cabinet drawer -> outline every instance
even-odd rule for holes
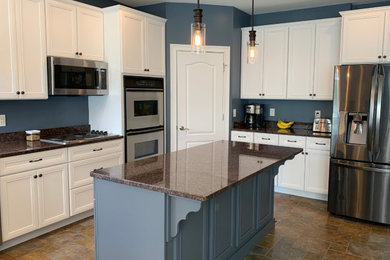
[[[69,148],[68,151],[69,162],[85,159],[94,158],[97,156],[101,156],[116,153],[123,152],[124,147],[122,138],[121,140],[117,140],[104,142],[95,143],[86,145],[82,145]]]
[[[305,141],[306,137],[298,136],[285,135],[281,135],[280,137],[279,135],[279,144],[280,146],[295,147],[304,148],[305,146]]]
[[[91,185],[88,185],[73,189],[70,192],[70,215],[73,216],[77,214],[81,213],[94,208],[94,191],[93,184],[89,184]]]
[[[330,138],[318,138],[308,137],[307,140],[307,144],[306,142],[307,149],[327,150],[330,150]]]
[[[253,142],[254,134],[250,132],[236,131],[232,131],[231,134],[231,140],[234,141],[248,142],[251,143]]]
[[[69,172],[70,180],[69,178],[70,189],[76,188],[88,184],[92,184],[93,180],[94,179],[90,176],[90,172],[96,169],[102,168],[106,168],[118,165],[123,163],[123,153],[117,153],[109,155],[101,156],[83,160],[69,163]]]
[[[8,157],[0,159],[0,176],[8,175],[9,174],[42,168],[67,162],[67,149],[58,149],[47,151],[27,154],[23,155]]]
[[[278,145],[279,143],[279,136],[274,134],[260,133],[256,133],[254,137],[254,142],[257,143],[261,144]]]

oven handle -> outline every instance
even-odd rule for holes
[[[151,88],[126,88],[126,90],[125,88],[126,92],[146,92],[144,91],[151,92],[161,92],[165,91],[163,89]]]
[[[128,136],[144,134],[156,132],[163,131],[164,129],[164,128],[162,125],[161,127],[150,129],[133,130],[127,131],[126,136]]]

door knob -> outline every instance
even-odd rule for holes
[[[180,129],[182,131],[188,131],[190,129],[183,127],[185,126],[181,126]]]

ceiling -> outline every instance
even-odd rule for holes
[[[317,0],[255,0],[255,14],[258,14],[291,10],[333,5],[347,3],[355,3],[353,4],[380,2],[385,0]],[[251,0],[200,0],[201,4],[221,5],[226,6],[233,6],[247,13],[251,13]],[[115,0],[128,5],[134,7],[142,6],[166,2],[185,3],[196,3],[196,0]]]

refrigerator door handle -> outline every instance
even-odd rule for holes
[[[379,135],[381,118],[382,106],[382,102],[384,83],[384,71],[382,66],[379,66],[378,81],[378,85],[376,105],[376,110],[375,127],[374,146],[375,157],[377,156],[380,149],[379,144]]]
[[[370,101],[370,107],[368,127],[369,127],[367,137],[367,148],[369,155],[369,156],[372,160],[373,157],[373,142],[374,142],[372,137],[375,125],[374,127],[375,108],[375,104],[376,96],[378,85],[378,66],[376,66],[374,75],[372,77],[372,83]]]

